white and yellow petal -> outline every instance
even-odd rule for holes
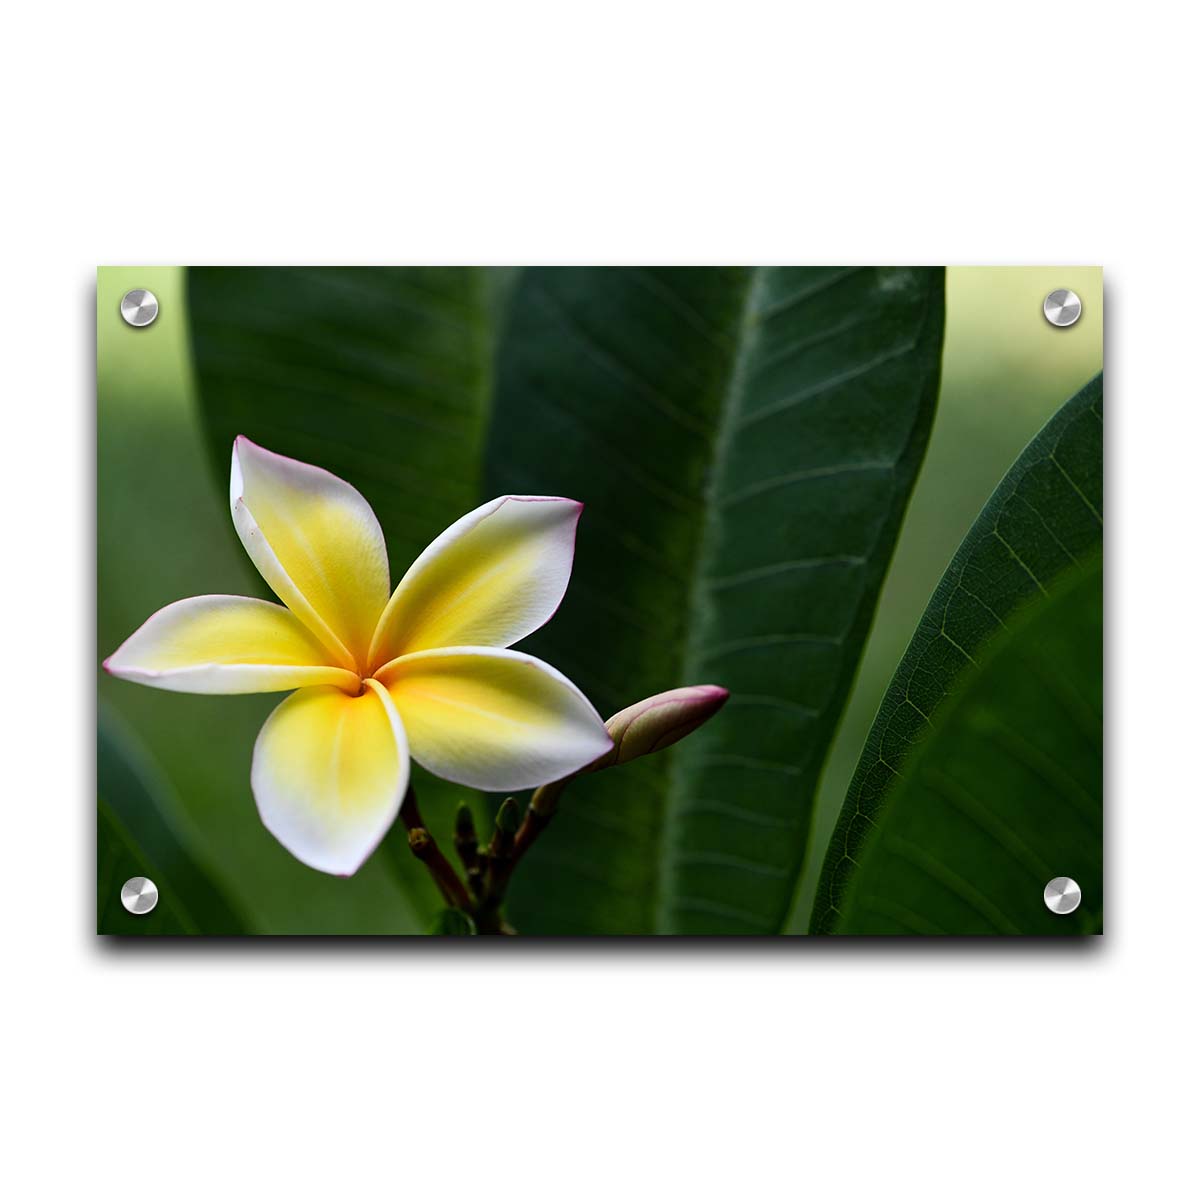
[[[306,688],[285,699],[268,718],[256,740],[251,771],[251,784],[259,814],[267,828],[300,862],[330,874],[351,875],[362,865],[389,830],[398,813],[408,785],[409,759],[404,728],[384,689],[375,684],[354,697],[336,688]]]
[[[346,667],[365,666],[372,635],[388,599],[390,580],[384,535],[369,504],[355,488],[328,471],[266,450],[239,436],[233,448],[230,490],[231,512],[244,547],[273,591]]]
[[[102,664],[114,676],[166,690],[207,694],[232,694],[279,691],[315,685],[330,685],[357,691],[358,676],[334,664],[329,652],[288,609],[262,600],[237,596],[209,595],[177,601],[156,612]]]
[[[609,751],[613,744],[597,711],[575,685],[548,664],[521,652],[499,648],[461,647],[422,651],[398,658],[377,673],[400,714],[414,759],[433,773],[451,781],[492,792],[525,789],[570,775]]]
[[[505,496],[486,503],[453,524],[422,553],[401,580],[386,607],[372,642],[371,665],[374,669],[403,654],[450,646],[508,646],[536,630],[554,614],[567,588],[573,562],[576,528],[583,505],[576,501],[557,497]]]

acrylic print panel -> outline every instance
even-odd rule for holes
[[[1101,931],[1102,286],[1098,268],[767,267],[760,268],[102,268],[98,279],[99,525],[98,930],[115,934],[807,935],[1079,935]]]

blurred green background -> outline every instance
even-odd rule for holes
[[[947,319],[942,390],[933,433],[855,685],[824,774],[805,876],[790,923],[794,932],[804,928],[822,855],[875,710],[936,583],[985,500],[1022,448],[1063,401],[1102,367],[1103,295],[1099,267],[951,267],[947,274]],[[100,268],[97,283],[98,483],[98,663],[159,607],[184,596],[220,592],[253,594],[255,572],[232,531],[226,489],[210,468],[197,414],[187,329],[185,274],[181,268]],[[249,930],[276,933],[391,933],[423,930],[434,899],[402,887],[387,853],[378,853],[350,881],[322,875],[298,863],[267,833],[257,816],[248,784],[253,738],[279,696],[202,697],[170,694],[124,684],[100,673],[100,719],[136,752],[160,807]],[[1053,329],[1041,316],[1042,297],[1056,287],[1072,287],[1083,299],[1082,319],[1069,330]],[[120,296],[133,287],[150,288],[161,302],[155,324],[135,331],[119,315]],[[443,834],[449,814],[436,814],[434,834]]]

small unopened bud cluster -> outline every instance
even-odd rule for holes
[[[462,920],[456,924],[448,918],[442,919],[435,933],[513,933],[500,912],[508,882],[517,863],[553,818],[561,794],[574,775],[547,783],[535,791],[525,812],[513,796],[504,800],[495,815],[493,836],[486,845],[479,841],[470,807],[461,805],[455,817],[454,844],[467,876],[465,888],[422,826],[409,834],[413,853],[430,865],[449,903],[462,911]],[[575,774],[584,774],[625,763],[671,746],[700,727],[721,709],[730,695],[725,688],[713,685],[696,685],[678,688],[643,699],[613,716],[605,724],[614,745],[605,755]],[[411,818],[419,821],[413,798]]]

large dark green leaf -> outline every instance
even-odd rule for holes
[[[1049,596],[1031,602],[983,649],[980,664],[939,708],[930,729],[909,759],[870,835],[856,853],[857,867],[839,898],[836,932],[846,934],[1070,934],[1100,932],[1102,905],[1102,690],[1099,666],[1102,650],[1102,580],[1098,561],[1059,580]],[[1081,885],[1083,904],[1070,916],[1053,915],[1042,902],[1045,883],[1063,874]]]
[[[275,451],[319,464],[353,483],[371,503],[383,526],[394,573],[397,577],[430,540],[479,501],[481,453],[488,412],[495,327],[493,276],[470,268],[194,268],[188,273],[191,329],[202,414],[220,483],[227,481],[233,439],[241,433]]]
[[[318,464],[356,485],[372,505],[386,536],[394,583],[431,539],[480,501],[483,445],[490,404],[494,342],[514,273],[467,268],[195,268],[189,271],[189,304],[200,408],[220,489],[226,486],[233,439],[241,433],[277,452]],[[436,835],[448,837],[452,812],[464,792],[418,770],[415,782]],[[401,862],[413,899],[430,917],[441,901],[418,863]]]
[[[206,867],[195,856],[182,829],[181,812],[166,783],[133,740],[129,732],[119,727],[114,716],[101,710],[97,748],[98,825],[97,830],[97,929],[99,933],[136,934],[236,934],[246,932],[245,924]],[[159,904],[150,914],[135,916],[127,912],[119,901],[122,882],[138,874],[152,879],[159,888]]]
[[[842,268],[548,269],[525,272],[511,301],[487,456],[488,492],[565,494],[586,502],[572,584],[560,613],[527,646],[573,677],[604,712],[681,683],[718,682],[734,694],[712,725],[665,754],[579,780],[567,793],[557,819],[513,881],[512,917],[522,933],[766,933],[779,931],[788,910],[809,827],[813,792],[862,647],[900,520],[926,444],[936,396],[943,325],[942,270]]]
[[[1028,869],[1078,877],[1069,865],[1088,875],[1089,906],[1099,898],[1099,708],[1100,694],[1099,575],[1082,567],[1099,556],[1102,537],[1102,379],[1098,376],[1060,410],[1019,458],[983,511],[945,574],[884,699],[852,782],[823,867],[811,927],[814,932],[936,927],[946,932],[1045,931],[1046,921],[1028,896],[1041,897],[1026,878],[1014,894],[1015,857]],[[1070,930],[1092,929],[1099,916],[1089,907]],[[1024,795],[1007,797],[992,785],[1022,786]],[[992,859],[983,856],[984,836],[992,837]],[[978,751],[979,761],[969,772],[971,747]],[[930,893],[939,886],[941,907]]]
[[[679,682],[725,682],[735,697],[712,731],[669,756],[583,782],[518,878],[515,907],[527,931],[769,931],[782,924],[804,848],[813,788],[848,687],[929,429],[936,390],[943,320],[942,271],[900,269],[705,269],[673,271],[551,270],[527,273],[513,294],[483,488],[480,479],[494,337],[513,276],[472,271],[197,270],[189,277],[194,346],[203,417],[221,479],[236,433],[332,469],[361,488],[380,516],[397,572],[447,523],[488,493],[558,491],[588,501],[575,579],[563,610],[531,647],[568,672],[608,711]]]

